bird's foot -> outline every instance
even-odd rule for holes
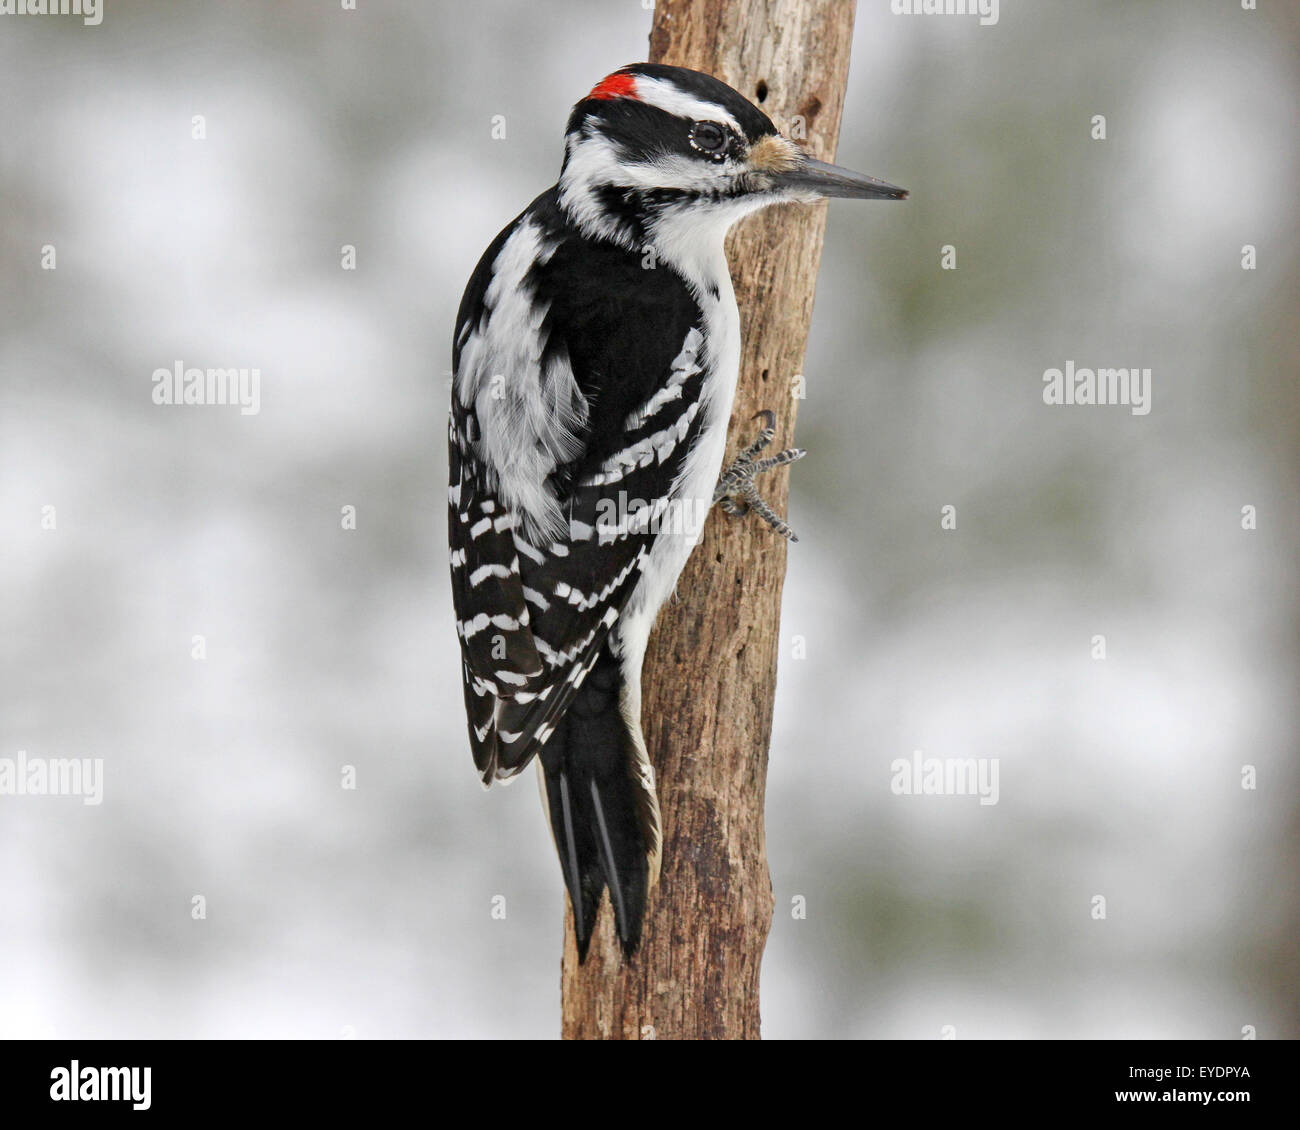
[[[728,515],[739,516],[752,510],[789,541],[798,541],[797,537],[787,524],[761,498],[754,480],[757,475],[798,460],[806,455],[806,450],[790,448],[763,459],[756,458],[771,442],[775,433],[775,416],[771,411],[765,410],[754,416],[755,421],[761,419],[765,422],[755,441],[747,448],[722,472],[712,498]]]

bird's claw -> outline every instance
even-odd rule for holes
[[[740,516],[752,510],[778,533],[792,542],[799,540],[789,526],[764,501],[758,493],[755,476],[778,467],[792,463],[805,456],[806,450],[790,448],[763,459],[757,457],[771,442],[775,434],[775,414],[768,410],[762,410],[752,419],[765,421],[756,439],[723,472],[715,489],[713,501],[721,505],[724,512],[733,516]]]

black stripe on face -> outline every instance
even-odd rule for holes
[[[618,148],[620,159],[632,163],[644,163],[669,153],[704,161],[713,160],[711,156],[690,142],[696,119],[681,116],[632,97],[584,99],[575,106],[566,133],[584,138],[599,135],[613,142]],[[726,111],[738,124],[743,132],[740,136],[721,122],[716,123],[734,137],[733,150],[743,150],[761,138],[778,132],[766,115],[731,88],[708,75],[683,69],[643,63],[622,72],[671,82],[683,95],[696,100],[711,103]],[[711,120],[706,113],[698,120]]]
[[[570,135],[577,134],[581,143],[589,138],[600,137],[612,143],[616,148],[619,160],[628,164],[647,164],[667,154],[678,155],[708,163],[710,159],[691,145],[691,133],[695,122],[630,98],[607,100],[589,100],[579,104],[570,123]]]
[[[655,167],[656,162],[668,156],[685,162],[687,168],[698,167],[703,178],[687,175],[688,183],[665,183],[653,188],[635,188],[617,179],[590,186],[609,220],[617,221],[637,246],[646,242],[645,220],[656,212],[683,203],[704,200],[716,202],[746,194],[754,188],[748,175],[722,175],[729,170],[719,155],[701,151],[691,140],[695,123],[650,106],[625,100],[619,103],[597,102],[600,111],[583,121],[576,136],[571,134],[565,161],[584,144],[595,144],[595,137],[613,145],[619,166]],[[748,143],[720,121],[718,127],[734,140],[724,156],[745,160]],[[671,181],[673,173],[665,171],[665,179]]]

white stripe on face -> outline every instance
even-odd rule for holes
[[[685,93],[669,80],[640,75],[635,78],[636,99],[674,115],[696,121],[714,121],[728,126],[740,137],[745,138],[745,132],[731,114],[718,104],[697,98]]]

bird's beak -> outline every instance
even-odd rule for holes
[[[878,179],[805,156],[802,162],[796,167],[773,176],[773,189],[822,197],[834,197],[868,199],[907,199],[908,191]]]

